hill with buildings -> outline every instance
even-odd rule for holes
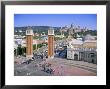
[[[32,28],[34,33],[42,34],[42,32],[45,32],[46,36],[47,35],[49,27],[50,26],[31,26],[31,28]],[[25,30],[29,27],[28,26],[26,27],[14,27],[14,31],[16,35],[17,34],[18,35],[19,34],[23,34],[21,35],[25,34]],[[59,27],[54,27],[53,26],[54,30],[57,30],[61,28]]]
[[[92,34],[90,35],[95,36],[97,35],[97,30],[87,29],[87,27],[82,28],[79,26],[76,27],[71,24],[70,26],[58,27],[52,27],[54,30],[55,35],[59,35],[64,34],[66,36],[68,36],[70,34],[76,36],[77,35],[82,36],[83,35],[84,36],[88,34]],[[33,32],[38,34],[41,35],[45,33],[46,36],[48,33],[48,28],[49,30],[50,26],[31,26],[31,27],[33,30]],[[14,27],[14,34],[16,35],[20,35],[24,36],[25,34],[25,32],[28,27],[28,26],[24,27]]]

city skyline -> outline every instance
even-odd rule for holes
[[[97,30],[97,15],[95,14],[15,14],[14,17],[14,27],[18,27],[33,26],[46,26],[59,27],[63,27],[67,25],[67,26],[71,26],[69,25],[72,24],[75,26],[80,26],[82,28],[86,27],[91,30]]]

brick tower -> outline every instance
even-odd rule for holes
[[[54,58],[54,29],[53,28],[49,28],[48,33],[48,58]]]
[[[26,31],[26,56],[28,59],[32,59],[33,55],[33,31],[29,26],[28,29]]]

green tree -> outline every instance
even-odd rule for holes
[[[33,45],[33,50],[37,49],[36,48],[36,44]]]
[[[23,54],[21,46],[18,46],[17,49],[17,55],[22,55]]]
[[[23,47],[22,50],[23,54],[26,53],[26,47]]]
[[[43,45],[44,44],[37,44],[37,48],[41,48]]]

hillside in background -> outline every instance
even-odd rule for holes
[[[50,26],[31,26],[31,28],[32,28],[34,33],[42,34],[42,32],[45,32],[46,36],[48,32],[48,30]],[[17,35],[25,35],[25,30],[26,32],[27,27],[14,27],[14,34]],[[90,34],[94,36],[98,35],[97,34],[97,30],[90,30],[83,32],[83,31],[75,33],[76,34],[81,35],[85,35]],[[62,34],[61,33],[61,29],[60,31],[61,27],[51,27],[54,29],[54,33],[58,35]],[[68,31],[64,32],[63,32],[65,36],[68,36]]]
[[[47,35],[49,27],[50,26],[31,26],[31,28],[32,28],[34,33],[36,33],[36,32],[40,34],[43,32],[45,32],[46,36]],[[15,34],[19,34],[22,30],[22,33],[20,34],[25,34],[25,29],[26,31],[27,27],[15,27],[14,30]],[[61,28],[59,27],[53,27],[54,30],[59,30]]]

